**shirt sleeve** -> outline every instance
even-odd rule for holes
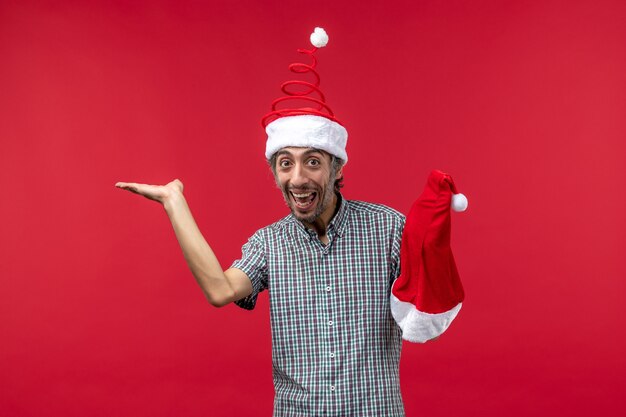
[[[406,219],[402,216],[392,223],[392,231],[391,236],[392,240],[391,249],[391,272],[390,281],[392,282],[399,277],[401,270],[401,264],[400,259],[401,247],[402,235],[404,227],[405,220]]]
[[[242,246],[242,258],[233,262],[231,267],[242,270],[248,276],[251,281],[252,287],[252,293],[246,297],[234,302],[236,305],[244,309],[250,310],[254,309],[257,300],[258,294],[267,288],[267,262],[262,238],[257,233],[250,238],[247,243]]]

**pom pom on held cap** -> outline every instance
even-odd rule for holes
[[[464,194],[460,193],[456,194],[452,194],[451,208],[456,212],[462,212],[466,210],[468,206],[468,202],[467,198]]]
[[[316,27],[310,37],[311,44],[317,48],[321,48],[326,46],[328,42],[329,38],[327,34],[323,28],[317,27]]]

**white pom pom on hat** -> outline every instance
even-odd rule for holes
[[[310,37],[311,44],[317,48],[321,48],[326,46],[328,42],[329,38],[326,32],[323,28],[317,27],[316,27]]]

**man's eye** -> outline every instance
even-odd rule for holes
[[[289,166],[290,164],[288,160],[283,160],[279,162],[279,165],[281,168],[285,168]]]
[[[313,159],[309,160],[309,165],[315,166],[319,166],[320,165],[320,161],[316,159]]]

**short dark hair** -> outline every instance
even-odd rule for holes
[[[343,160],[323,150],[317,149],[316,150],[328,155],[331,157],[331,172],[335,178],[334,184],[334,188],[335,192],[339,192],[344,186],[344,177],[338,178],[336,176],[339,171],[344,164]],[[278,152],[275,152],[267,161],[272,171],[275,178],[277,178],[276,165],[277,158],[278,156]]]

